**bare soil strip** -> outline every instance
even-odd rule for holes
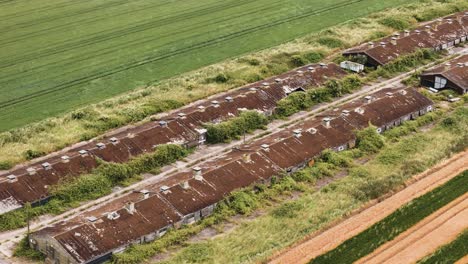
[[[430,169],[412,178],[409,182],[414,182],[404,189],[381,202],[375,200],[371,202],[359,212],[349,218],[338,223],[326,230],[312,234],[304,240],[273,257],[270,263],[306,263],[318,256],[331,250],[350,238],[358,234],[389,215],[402,206],[415,198],[420,196],[442,185],[468,168],[468,151],[464,151],[442,162]]]
[[[384,263],[389,264],[413,263],[432,253],[440,247],[453,241],[464,229],[468,227],[468,199],[468,193],[462,196],[440,209],[417,224],[404,232],[391,241],[386,243],[370,254],[359,260],[357,263],[376,264]]]

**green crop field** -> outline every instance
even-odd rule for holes
[[[212,0],[83,0],[77,1],[61,0],[28,1],[24,0],[0,0],[0,130],[6,130],[38,120],[142,86],[231,57],[280,44],[311,32],[315,32],[333,25],[389,7],[415,1],[411,0],[327,0],[228,0],[224,1]]]

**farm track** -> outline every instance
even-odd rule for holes
[[[130,64],[122,65],[107,71],[102,71],[97,73],[82,77],[36,92],[7,101],[0,102],[0,109],[33,99],[42,96],[69,88],[74,86],[105,77],[154,62],[160,60],[168,58],[206,47],[239,37],[272,27],[278,25],[289,22],[309,16],[316,15],[355,3],[363,1],[364,0],[356,0],[345,4],[332,7],[328,7],[321,10],[316,10],[308,12],[304,14],[278,20],[274,22],[249,28],[229,34],[213,39],[202,42],[162,55],[146,58],[140,61],[134,62]]]
[[[362,209],[352,216],[323,231],[312,234],[301,242],[279,253],[271,259],[270,263],[307,263],[312,259],[331,250],[347,240],[355,236],[386,217],[405,204],[418,197],[442,185],[468,168],[466,161],[468,158],[468,151],[464,151],[442,162],[430,169],[412,178],[413,183],[397,193],[380,202],[376,201],[372,201],[368,206]]]
[[[456,238],[464,229],[468,228],[468,193],[465,194],[424,219],[394,239],[386,243],[370,254],[356,262],[359,264],[393,264],[414,263],[425,256],[430,254],[436,250],[441,246],[450,242]]]

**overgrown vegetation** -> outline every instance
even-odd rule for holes
[[[289,63],[292,55],[298,55],[311,62],[316,62],[331,53],[331,49],[316,42],[318,38],[327,37],[338,39],[349,46],[391,34],[393,30],[377,22],[384,17],[411,17],[418,21],[425,21],[454,12],[468,9],[468,3],[464,0],[450,0],[446,1],[430,0],[392,9],[364,18],[354,20],[316,34],[313,34],[278,47],[251,54],[236,60],[232,60],[205,68],[179,77],[164,81],[106,101],[66,114],[5,132],[0,134],[0,169],[7,169],[20,162],[25,161],[25,152],[29,149],[47,153],[57,150],[76,142],[92,138],[112,128],[144,119],[153,114],[169,110],[218,92],[250,82],[262,79],[285,71],[294,67],[295,63]],[[214,82],[207,84],[205,79],[217,76],[229,77],[226,82]],[[278,54],[287,54],[278,58]]]
[[[418,260],[418,264],[450,264],[456,262],[467,255],[468,255],[468,230],[466,230],[461,234],[453,241],[445,245],[440,248],[435,252],[419,261]]]
[[[28,239],[27,237],[24,237],[19,243],[17,247],[15,249],[13,256],[25,258],[36,261],[44,261],[46,256],[42,253],[39,251],[32,249],[29,244]]]
[[[207,142],[211,144],[219,143],[224,142],[228,142],[234,139],[238,139],[241,135],[252,132],[256,129],[260,129],[264,128],[268,124],[268,120],[266,116],[262,113],[255,111],[243,111],[236,117],[232,118],[227,121],[216,124],[206,124],[205,127],[207,130]]]
[[[183,244],[191,236],[213,224],[221,224],[225,217],[217,218],[220,211],[196,224],[177,230],[172,230],[169,235],[148,244],[134,246],[123,254],[115,255],[114,263],[139,263],[170,246],[184,244],[185,248],[163,263],[186,263],[188,259],[193,259],[195,252],[201,250],[207,254],[203,257],[209,262],[230,263],[236,262],[249,263],[264,262],[273,251],[289,245],[308,234],[339,218],[343,217],[369,200],[396,188],[412,175],[432,166],[452,153],[460,151],[467,146],[468,116],[465,107],[461,106],[447,116],[456,120],[454,127],[450,128],[443,125],[441,120],[448,118],[436,113],[433,117],[434,122],[440,123],[425,132],[403,133],[394,135],[384,134],[386,144],[375,154],[376,158],[364,164],[351,162],[355,159],[366,159],[365,146],[376,144],[360,142],[363,149],[358,148],[337,153],[326,151],[317,159],[315,164],[291,175],[272,179],[272,186],[259,185],[246,190],[237,208],[241,208],[237,213],[249,213],[259,208],[269,213],[256,217],[255,221],[247,221],[223,236],[197,243]],[[349,176],[334,182],[316,192],[314,186],[315,180],[332,175],[342,170],[348,171]],[[399,162],[395,164],[380,163],[380,157],[399,150],[404,150]],[[424,126],[425,122],[418,123],[419,120],[405,122],[411,127],[416,125]],[[301,193],[292,203],[289,199],[293,193]],[[361,139],[375,141],[374,136]],[[226,210],[225,203],[218,210]],[[433,144],[442,140],[445,144]],[[414,168],[411,164],[418,164]],[[230,212],[236,214],[235,209]]]
[[[339,245],[339,246],[323,255],[319,256],[310,262],[311,264],[328,263],[352,263],[369,254],[380,246],[396,237],[400,234],[439,209],[448,204],[468,191],[468,172],[467,170],[445,184],[413,200],[364,231]]]
[[[287,117],[302,110],[308,109],[309,108],[316,104],[329,101],[335,97],[339,97],[345,94],[350,93],[355,90],[361,88],[362,82],[361,78],[357,75],[349,75],[339,80],[330,80],[325,83],[323,87],[310,89],[305,92],[299,92],[293,93],[287,97],[279,101],[275,113],[275,118],[282,118]]]
[[[186,156],[189,151],[178,145],[167,144],[156,147],[155,151],[132,159],[127,164],[113,163],[101,161],[101,164],[90,174],[74,178],[70,178],[53,187],[50,192],[50,200],[43,205],[34,207],[29,210],[30,220],[45,214],[57,214],[62,213],[70,208],[77,207],[82,202],[96,199],[105,195],[111,193],[113,187],[119,185],[124,185],[130,180],[136,180],[141,173],[157,170],[163,166],[174,162]],[[26,226],[28,218],[28,209],[23,208],[0,215],[0,231],[10,230]]]

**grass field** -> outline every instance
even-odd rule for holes
[[[352,263],[362,258],[371,253],[380,246],[396,237],[400,234],[436,211],[464,194],[468,191],[468,169],[445,184],[422,196],[415,199],[397,210],[393,213],[356,236],[347,240],[336,248],[323,255],[316,258],[310,262],[311,264],[338,263]]]
[[[0,130],[7,130],[93,102],[184,72],[234,56],[276,45],[312,32],[389,7],[415,1],[393,0],[384,1],[370,0],[331,0],[327,1],[309,0],[239,0],[233,1],[201,0],[160,0],[156,1],[142,0],[129,1],[115,0],[100,1],[96,0],[71,1],[65,0],[31,1],[0,1],[0,46]]]

